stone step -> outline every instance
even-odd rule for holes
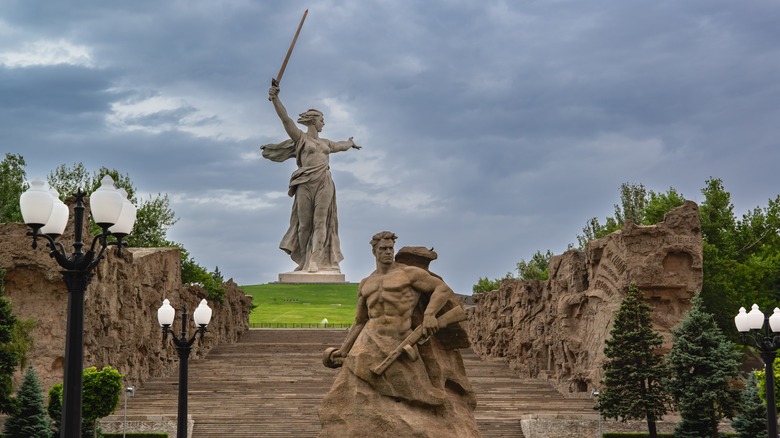
[[[190,360],[188,382],[188,413],[194,421],[192,438],[240,437],[316,437],[320,429],[317,410],[321,401],[329,389],[338,371],[324,367],[321,362],[321,355],[325,348],[339,345],[346,335],[346,330],[310,329],[252,329],[243,335],[238,343],[218,345],[204,359]],[[482,360],[470,350],[463,350],[463,359],[469,378],[477,393],[478,406],[474,414],[484,438],[509,437],[522,437],[521,418],[527,414],[550,413],[593,413],[593,402],[586,400],[565,398],[544,380],[519,378],[502,362],[495,360]],[[165,417],[174,419],[177,413],[178,375],[150,379],[127,404],[127,418]],[[122,422],[122,405],[115,415],[105,422]]]

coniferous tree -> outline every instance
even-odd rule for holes
[[[650,438],[657,437],[656,422],[666,413],[671,397],[662,384],[669,376],[669,369],[658,349],[663,344],[663,337],[652,329],[651,308],[643,299],[641,291],[632,282],[614,319],[614,325],[610,332],[611,338],[606,340],[605,354],[608,359],[604,365],[604,379],[601,393],[596,407],[604,417],[625,420],[646,419]]]
[[[13,385],[12,380],[14,372],[19,361],[19,354],[13,347],[13,333],[17,320],[13,314],[10,300],[3,296],[3,284],[5,271],[0,270],[0,413],[11,414],[13,407]]]
[[[767,429],[767,413],[766,406],[759,394],[759,389],[755,373],[750,373],[747,381],[746,386],[742,392],[739,413],[731,424],[734,429],[739,435],[740,438],[753,438],[761,436]]]
[[[732,418],[736,412],[739,402],[740,392],[733,387],[732,383],[739,375],[740,353],[733,348],[733,344],[721,333],[712,315],[704,311],[702,298],[698,294],[692,301],[692,307],[678,329],[673,331],[673,346],[669,356],[669,362],[672,372],[672,377],[668,384],[681,419],[675,431],[675,438],[698,438],[707,437],[718,438],[718,422],[725,417]]]
[[[6,420],[4,430],[4,436],[9,437],[40,438],[50,438],[52,434],[51,428],[47,413],[44,405],[43,396],[39,380],[33,368],[30,366],[25,374],[24,379],[17,395],[16,407],[10,417]]]

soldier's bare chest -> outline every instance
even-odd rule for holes
[[[400,301],[407,301],[417,295],[412,288],[409,280],[407,276],[401,273],[393,273],[395,274],[375,275],[370,277],[365,281],[362,291],[369,305],[374,304],[380,304],[384,302],[396,303]]]

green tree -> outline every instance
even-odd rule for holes
[[[18,392],[16,400],[16,406],[13,412],[5,422],[4,431],[4,435],[8,437],[41,438],[50,438],[52,434],[51,427],[43,401],[43,396],[39,378],[31,366],[25,374],[22,384]]]
[[[476,294],[481,293],[490,292],[499,288],[501,280],[497,279],[491,280],[486,277],[480,277],[477,283],[472,286],[472,292]]]
[[[223,303],[225,294],[224,279],[217,265],[214,271],[210,272],[208,278],[206,278],[203,284],[204,289],[206,289],[208,293],[208,300]]]
[[[28,364],[28,353],[34,345],[34,338],[32,335],[33,330],[38,326],[37,320],[26,318],[17,318],[13,327],[10,348],[17,354],[19,369],[22,370],[26,369]]]
[[[673,330],[673,346],[668,359],[672,372],[672,376],[667,385],[673,396],[678,411],[682,419],[675,431],[675,438],[696,438],[707,437],[718,438],[718,422],[725,417],[732,418],[737,410],[739,403],[739,393],[732,384],[739,376],[740,355],[733,345],[721,332],[712,315],[704,310],[702,297],[698,295],[692,299],[692,306],[679,328]]]
[[[721,179],[709,178],[701,192],[705,197],[700,206],[700,214],[703,243],[703,284],[700,293],[707,311],[713,315],[722,332],[732,339],[736,339],[736,333],[733,327],[733,317],[737,308],[755,303],[764,308],[773,308],[780,305],[780,196],[770,199],[766,207],[758,207],[744,214],[740,220],[735,215],[730,193],[726,191]],[[649,192],[640,184],[622,184],[620,191],[621,203],[615,206],[615,216],[607,218],[603,226],[597,218],[591,218],[583,229],[584,235],[577,235],[580,248],[584,248],[590,240],[603,237],[623,227],[626,221],[637,221],[643,225],[651,225],[663,220],[667,212],[684,203],[684,196],[673,188],[664,193]]]
[[[136,195],[137,191],[129,175],[123,174],[116,170],[103,167],[91,174],[81,162],[71,166],[61,165],[49,174],[48,179],[49,185],[57,189],[63,200],[80,189],[89,194],[99,187],[104,176],[109,174],[115,182],[115,187],[125,189],[129,200],[137,205],[137,216],[133,231],[125,240],[130,247],[170,247],[175,246],[180,249],[182,272],[182,283],[187,284],[193,283],[202,285],[209,292],[209,300],[223,302],[224,298],[224,288],[221,282],[217,285],[217,280],[223,281],[221,273],[209,271],[195,262],[183,245],[168,240],[167,232],[178,220],[170,205],[170,200],[167,194],[150,195],[147,199],[137,200]],[[99,228],[93,223],[91,233],[96,234],[100,232]]]
[[[97,420],[112,414],[119,405],[122,388],[122,380],[125,376],[110,366],[105,366],[99,372],[96,367],[91,367],[84,370],[84,377],[83,386],[84,390],[83,399],[83,422],[90,424],[93,430],[97,431],[98,427]]]
[[[175,212],[171,209],[168,194],[159,194],[155,197],[151,196],[147,199],[140,202],[137,208],[137,218],[132,232],[127,238],[128,245],[132,247],[162,247],[181,246],[174,243],[167,239],[167,233],[169,228],[175,224],[178,220],[175,216]]]
[[[91,193],[99,187],[104,176],[109,174],[114,181],[115,187],[125,189],[129,200],[137,206],[137,217],[132,233],[124,240],[132,247],[179,247],[181,252],[182,282],[186,284],[191,283],[201,284],[209,293],[209,299],[213,301],[224,302],[224,291],[222,274],[218,270],[210,272],[195,262],[181,244],[168,240],[167,232],[178,220],[170,205],[170,200],[167,194],[160,194],[139,200],[136,196],[137,190],[128,174],[122,174],[118,170],[102,167],[91,174],[83,163],[77,163],[70,166],[62,164],[50,172],[47,178],[49,185],[58,191],[63,202],[79,190]],[[0,165],[0,222],[3,214],[13,215],[13,220],[22,221],[19,209],[19,196],[27,187],[25,182],[24,159],[20,155],[6,154],[6,158]],[[100,233],[99,227],[93,223],[91,230],[93,235]]]
[[[13,314],[11,302],[4,295],[4,285],[5,271],[0,269],[0,412],[10,413],[13,402],[11,395],[13,391],[12,378],[17,365],[24,371],[27,364],[27,353],[32,348],[34,341],[31,332],[36,326],[36,322],[31,319],[18,318]]]
[[[13,375],[19,360],[19,354],[13,347],[13,332],[17,317],[13,316],[11,302],[3,294],[3,283],[4,271],[0,271],[0,412],[8,414],[13,411]]]
[[[582,249],[586,248],[589,241],[601,238],[609,234],[622,228],[622,224],[618,224],[614,217],[610,217],[606,218],[606,222],[603,226],[595,216],[594,218],[589,219],[582,231],[583,231],[583,235],[577,235],[577,239],[579,244],[579,248]]]
[[[518,278],[522,280],[548,280],[548,265],[553,255],[551,251],[547,250],[543,255],[540,250],[535,252],[527,263],[523,258],[517,264]]]
[[[700,294],[708,311],[713,314],[719,327],[726,333],[731,333],[732,340],[736,335],[731,328],[734,309],[739,309],[737,294],[734,272],[736,267],[736,253],[733,237],[736,233],[736,219],[733,212],[734,207],[730,199],[730,194],[724,190],[721,179],[709,179],[706,183],[706,187],[701,191],[705,198],[700,205],[700,213],[703,244],[703,269],[704,273],[702,289]],[[756,295],[752,290],[747,297],[745,305],[749,305]]]
[[[605,341],[606,346],[604,352],[607,359],[603,366],[604,378],[596,407],[604,417],[618,419],[622,421],[646,419],[650,437],[655,438],[657,434],[656,421],[661,419],[667,412],[671,399],[663,384],[669,377],[669,369],[658,349],[663,345],[663,337],[652,329],[651,306],[644,302],[642,292],[632,283],[629,287],[619,309],[615,315],[613,327],[610,331],[610,338]]]
[[[175,212],[171,209],[168,195],[159,194],[140,201],[136,198],[136,189],[129,175],[121,173],[117,170],[103,167],[90,174],[82,162],[71,166],[61,165],[49,174],[47,178],[48,184],[60,193],[60,197],[63,201],[79,190],[89,194],[98,189],[104,176],[109,175],[114,181],[115,187],[124,189],[127,193],[127,199],[137,206],[137,218],[132,233],[125,239],[130,247],[168,247],[176,245],[167,240],[167,230],[176,223]],[[100,233],[100,229],[93,223],[91,231],[93,235]]]
[[[757,293],[755,302],[770,309],[780,304],[780,195],[774,199],[770,199],[766,208],[757,207],[743,215],[741,219],[736,224],[736,232],[733,236],[736,260],[736,268],[737,282],[744,288],[737,293],[744,297],[748,289]]]
[[[59,166],[48,174],[47,181],[49,186],[54,188],[60,193],[60,197],[63,201],[75,193],[80,190],[88,194],[93,192],[100,187],[102,179],[105,175],[111,176],[114,181],[115,188],[122,188],[126,190],[128,199],[134,203],[138,202],[135,196],[136,190],[128,174],[121,174],[117,169],[110,169],[104,166],[91,174],[87,170],[83,163],[79,162],[69,167],[63,164]]]
[[[705,197],[705,201],[700,206],[701,227],[703,236],[706,238],[708,243],[713,245],[730,254],[733,254],[735,250],[731,235],[736,231],[736,219],[734,213],[734,207],[731,201],[731,196],[729,192],[725,191],[721,179],[712,179],[706,180],[706,187],[702,189],[702,193]]]
[[[649,191],[641,184],[622,183],[620,187],[620,204],[614,204],[615,217],[607,217],[603,226],[595,216],[588,221],[583,229],[583,235],[576,236],[581,250],[585,248],[590,240],[601,238],[615,231],[622,229],[625,223],[629,222],[639,225],[652,225],[662,221],[666,213],[672,209],[684,203],[684,196],[671,187],[666,193],[657,193],[653,191]]]
[[[2,162],[0,162],[0,222],[23,222],[19,203],[19,199],[21,195],[28,187],[26,180],[25,162],[22,156],[17,154],[6,153]]]
[[[703,267],[704,275],[701,293],[707,310],[714,315],[719,327],[733,339],[737,336],[733,326],[733,317],[739,307],[747,307],[754,302],[763,308],[773,308],[780,305],[780,196],[770,200],[766,208],[757,207],[747,213],[739,220],[735,215],[730,193],[726,191],[720,179],[710,179],[702,190],[705,200],[700,204],[701,225],[703,241]]]
[[[63,385],[59,383],[52,386],[48,391],[47,412],[52,422],[53,429],[56,431],[56,436],[60,435],[62,409],[63,395]]]
[[[217,266],[214,271],[210,272],[205,268],[195,262],[184,248],[180,246],[181,264],[181,275],[183,284],[196,284],[202,286],[208,293],[208,300],[223,303],[224,299],[225,289],[223,285],[224,279]]]
[[[77,163],[70,166],[63,164],[51,171],[47,177],[48,184],[59,192],[60,198],[64,201],[79,190],[89,194],[99,187],[104,176],[109,174],[114,181],[115,187],[125,189],[129,200],[137,205],[137,218],[133,231],[126,240],[131,247],[159,247],[182,246],[167,239],[167,230],[178,221],[170,205],[170,200],[167,194],[150,195],[147,199],[137,199],[137,190],[130,176],[104,166],[91,174],[83,163]],[[19,209],[19,197],[27,187],[25,180],[24,159],[21,155],[6,154],[6,158],[0,165],[0,222],[9,220],[4,218],[6,214],[12,216],[11,220],[22,221]],[[93,226],[92,233],[99,233],[97,226]]]
[[[765,433],[767,429],[767,413],[766,406],[759,395],[759,389],[757,380],[754,373],[750,373],[747,380],[746,385],[741,394],[741,400],[738,414],[734,419],[731,424],[734,429],[738,434],[739,438],[753,438],[758,437]]]
[[[764,404],[766,404],[766,372],[762,368],[761,370],[757,370],[752,373],[755,377],[757,381],[759,396]],[[780,396],[780,358],[776,358],[773,363],[773,370],[775,378],[775,394]],[[780,397],[776,397],[776,407],[780,412]]]
[[[183,284],[201,284],[208,276],[208,271],[197,263],[190,255],[188,251],[183,247],[179,246],[181,261],[181,275]]]
[[[50,172],[46,179],[49,186],[55,189],[59,192],[60,197],[63,201],[80,190],[86,193],[91,193],[90,189],[92,184],[92,178],[83,163],[77,163],[69,167],[62,164]]]
[[[95,366],[83,370],[82,421],[82,438],[87,438],[100,436],[98,420],[112,414],[119,405],[122,388],[122,380],[124,376],[111,366],[105,366],[99,372]],[[54,419],[58,428],[62,407],[62,384],[58,383],[49,390],[49,398],[48,415]]]
[[[669,211],[684,204],[685,200],[682,194],[672,187],[665,193],[658,193],[651,191],[648,194],[648,199],[643,214],[643,225],[652,225],[662,222]]]
[[[621,206],[615,205],[615,217],[618,224],[622,225],[628,222],[639,225],[644,224],[645,211],[648,201],[648,193],[643,184],[622,183],[620,187]]]

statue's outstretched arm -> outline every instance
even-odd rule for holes
[[[273,104],[278,116],[281,120],[286,131],[292,140],[296,141],[300,138],[302,131],[298,128],[294,122],[289,116],[286,109],[282,103],[278,95],[280,90],[278,86],[274,85],[269,90],[269,99]]]
[[[331,150],[331,152],[335,152],[346,151],[352,148],[359,149],[363,147],[358,145],[353,141],[353,137],[351,137],[345,141],[329,141],[329,145]]]

